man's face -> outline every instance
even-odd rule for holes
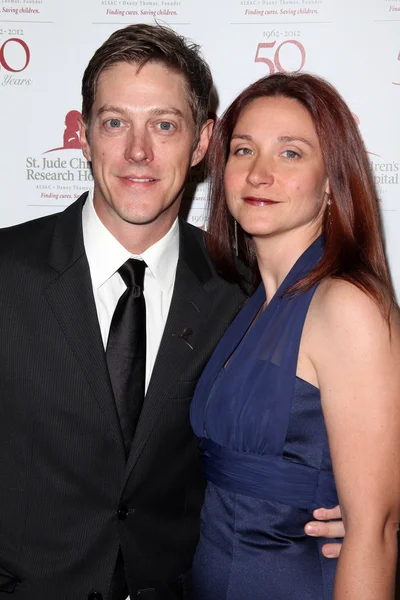
[[[209,122],[202,128],[198,144],[194,148],[195,128],[189,104],[183,75],[171,70],[159,63],[148,63],[138,69],[137,65],[121,62],[103,71],[99,77],[89,128],[80,123],[81,141],[84,155],[92,164],[94,179],[94,206],[101,221],[124,246],[127,235],[137,235],[146,240],[147,247],[162,237],[169,230],[178,212],[188,169],[202,160],[207,148],[211,129]]]

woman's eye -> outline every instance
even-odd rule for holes
[[[174,127],[174,125],[172,123],[168,122],[161,122],[157,124],[158,128],[163,131],[171,131]]]
[[[234,154],[237,155],[250,155],[252,154],[252,150],[249,148],[243,147],[245,148],[239,148],[234,151]]]
[[[117,119],[110,119],[105,123],[111,128],[119,128],[122,124],[121,120]]]
[[[298,153],[292,150],[287,150],[283,152],[283,155],[287,158],[292,159],[299,158],[300,156]]]

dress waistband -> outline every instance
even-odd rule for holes
[[[329,508],[338,505],[338,500],[334,480],[333,473],[329,471],[324,471],[296,463],[279,456],[261,455],[248,454],[223,447],[207,438],[201,438],[198,443],[202,453],[203,468],[206,479],[219,487],[235,493],[290,505],[300,508],[313,509],[322,506]]]

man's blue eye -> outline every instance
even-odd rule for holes
[[[118,128],[121,124],[121,121],[118,119],[110,119],[109,121],[110,127],[114,128]]]
[[[173,127],[172,123],[166,122],[161,122],[158,124],[160,129],[164,131],[170,131]]]

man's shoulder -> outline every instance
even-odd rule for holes
[[[0,228],[0,236],[6,239],[19,238],[23,234],[28,235],[38,231],[45,230],[55,222],[60,213],[55,213],[50,215],[44,216],[19,223],[12,225]]]
[[[207,232],[186,222],[182,222],[183,228],[185,233],[186,241],[189,240],[189,244],[186,247],[186,254],[191,256],[186,256],[186,262],[189,262],[193,270],[202,281],[206,283],[208,289],[212,289],[212,292],[229,298],[234,305],[241,306],[247,297],[247,295],[239,285],[238,283],[227,281],[217,272],[208,252],[206,241]],[[201,258],[194,256],[196,250],[200,253]]]
[[[179,217],[180,227],[184,230],[185,234],[194,239],[203,246],[205,247],[204,241],[205,237],[205,231],[202,229],[189,223],[183,219]]]
[[[73,229],[77,227],[82,202],[80,198],[78,200],[64,210],[64,211],[41,217],[8,227],[0,228],[0,257],[24,255],[31,256],[33,260],[36,254],[38,256],[47,251],[53,239],[58,224],[64,223],[64,227],[71,235]]]
[[[47,263],[47,258],[53,237],[53,233],[56,220],[56,214],[36,219],[12,226],[0,229],[0,281],[2,286],[7,285],[11,289],[15,285],[20,287],[22,280],[25,287],[39,283],[39,273],[43,273],[43,269]]]
[[[22,251],[27,248],[31,253],[41,245],[42,245],[44,240],[48,240],[54,230],[55,222],[59,214],[53,214],[28,221],[8,227],[0,228],[0,253],[15,252],[19,249]]]
[[[182,220],[181,223],[181,233],[183,233],[183,240],[181,237],[181,250],[180,255],[191,267],[197,274],[204,279],[208,279],[210,277],[215,277],[222,280],[217,273],[208,252],[206,242],[206,237],[207,233],[205,231]]]

